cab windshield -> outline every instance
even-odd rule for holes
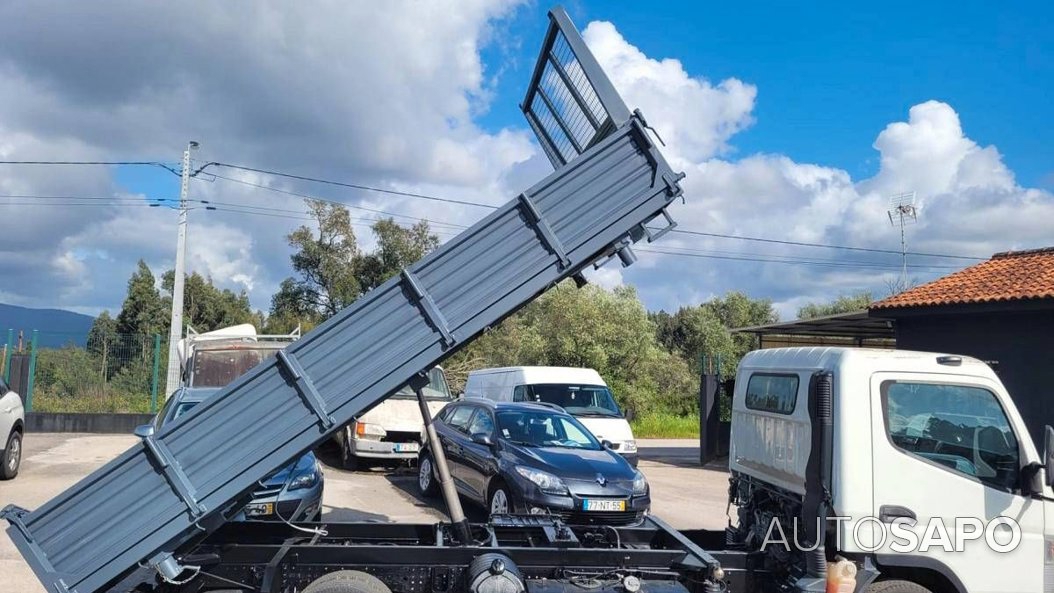
[[[271,347],[249,346],[218,349],[199,349],[194,353],[188,380],[188,386],[195,387],[223,387],[229,384],[276,353],[279,347]]]
[[[428,373],[429,383],[423,390],[426,399],[443,400],[448,401],[453,400],[443,370],[439,367],[431,369]],[[398,399],[411,399],[417,396],[407,384],[390,397]]]
[[[593,450],[602,449],[601,445],[587,429],[571,416],[555,412],[526,410],[509,410],[497,412],[497,424],[502,438],[515,444],[531,447],[554,447]]]
[[[527,386],[527,391],[530,401],[537,401],[559,405],[569,413],[578,416],[615,417],[623,417],[615,401],[613,395],[608,387],[600,385],[564,384],[534,384]]]

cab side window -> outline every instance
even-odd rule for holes
[[[467,433],[471,436],[480,435],[493,436],[494,430],[494,421],[489,412],[485,409],[481,408],[472,419],[467,428]]]
[[[1018,442],[1008,419],[995,394],[982,387],[947,384],[887,381],[881,385],[881,391],[886,429],[892,444],[903,451],[956,472],[972,477],[991,487],[1007,491],[1018,489],[1020,463]]]

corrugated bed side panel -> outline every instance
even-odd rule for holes
[[[171,451],[208,513],[224,510],[274,471],[324,440],[331,432],[403,385],[415,374],[441,361],[465,341],[516,310],[545,289],[606,254],[612,244],[665,208],[673,196],[662,180],[669,167],[644,139],[636,119],[625,127],[526,192],[564,246],[572,265],[562,269],[514,199],[411,268],[445,317],[458,343],[446,347],[398,278],[390,280],[288,348],[310,377],[336,424],[328,432],[281,373],[276,360],[261,365],[155,437]],[[50,572],[30,560],[41,579],[52,584],[61,577],[67,586],[82,593],[95,591],[160,551],[172,551],[202,534],[202,528],[139,445],[23,519],[54,570]],[[22,536],[13,528],[8,530],[16,541]]]

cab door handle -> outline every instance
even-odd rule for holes
[[[917,521],[917,517],[914,511],[906,507],[897,505],[882,505],[879,510],[879,520],[884,523],[892,523],[899,519],[909,519],[913,521]]]

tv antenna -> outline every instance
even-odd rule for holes
[[[905,226],[916,223],[918,214],[915,204],[916,192],[912,191],[895,195],[890,198],[890,208],[887,212],[891,225],[900,227],[900,232],[902,259],[902,270],[899,283],[902,291],[906,287],[907,277],[907,248],[905,230]]]

